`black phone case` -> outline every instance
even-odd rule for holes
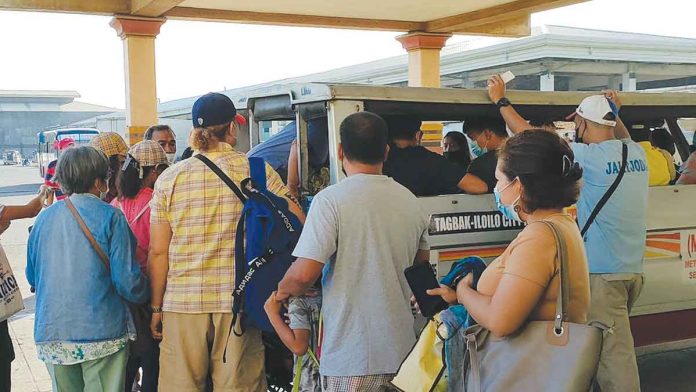
[[[448,304],[439,296],[431,296],[426,293],[426,290],[438,288],[440,287],[434,272],[430,264],[426,262],[422,263],[418,263],[405,269],[404,274],[419,307],[421,313],[425,318],[430,318],[439,312],[447,308]]]

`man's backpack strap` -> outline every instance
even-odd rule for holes
[[[230,177],[226,175],[223,171],[208,158],[203,155],[199,153],[193,156],[198,159],[208,166],[235,194],[239,198],[242,203],[246,203],[246,198],[243,194],[239,188]]]
[[[267,188],[266,179],[266,175],[265,162],[263,158],[257,157],[250,157],[249,160],[250,172],[250,176],[253,182],[254,188],[260,191],[265,191]]]
[[[628,147],[626,143],[622,142],[622,161],[620,169],[617,177],[596,205],[582,229],[581,234],[583,238],[591,225],[594,221],[600,211],[604,206],[617,188],[623,177],[626,171],[628,154]]]

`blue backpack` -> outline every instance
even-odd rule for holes
[[[251,177],[242,181],[239,187],[218,167],[203,155],[199,154],[194,156],[202,161],[220,177],[244,204],[241,216],[237,226],[235,242],[235,281],[232,329],[237,336],[241,336],[248,327],[268,332],[275,332],[264,310],[264,303],[276,288],[294,260],[292,252],[299,239],[302,226],[298,218],[289,211],[287,200],[272,193],[266,187],[266,176],[265,163],[262,158],[249,158],[250,172]]]

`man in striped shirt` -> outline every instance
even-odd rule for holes
[[[188,159],[171,167],[160,176],[155,186],[151,209],[151,238],[149,264],[152,293],[151,304],[153,312],[152,328],[154,337],[161,338],[160,374],[159,383],[161,390],[192,391],[203,390],[209,369],[215,391],[265,391],[264,351],[259,330],[248,330],[240,337],[230,334],[235,266],[234,239],[243,204],[215,173],[198,159]],[[237,184],[250,176],[248,157],[234,150],[237,128],[234,122],[236,111],[232,102],[225,94],[209,93],[198,99],[193,107],[193,126],[190,140],[195,152],[202,154],[218,166]],[[270,166],[266,165],[267,188],[278,195],[285,196],[289,193],[278,175]],[[290,202],[296,214],[301,214],[300,207]],[[226,349],[226,363],[222,358]]]

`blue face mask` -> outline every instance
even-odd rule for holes
[[[487,147],[481,148],[479,145],[477,141],[466,136],[468,140],[472,155],[475,158],[479,157],[483,155],[487,152]]]
[[[515,208],[520,198],[519,196],[511,205],[506,205],[502,203],[501,197],[501,193],[504,191],[517,180],[517,178],[511,182],[500,191],[496,188],[494,188],[494,194],[496,205],[498,209],[502,214],[506,218],[510,220],[519,222],[523,222]]]

